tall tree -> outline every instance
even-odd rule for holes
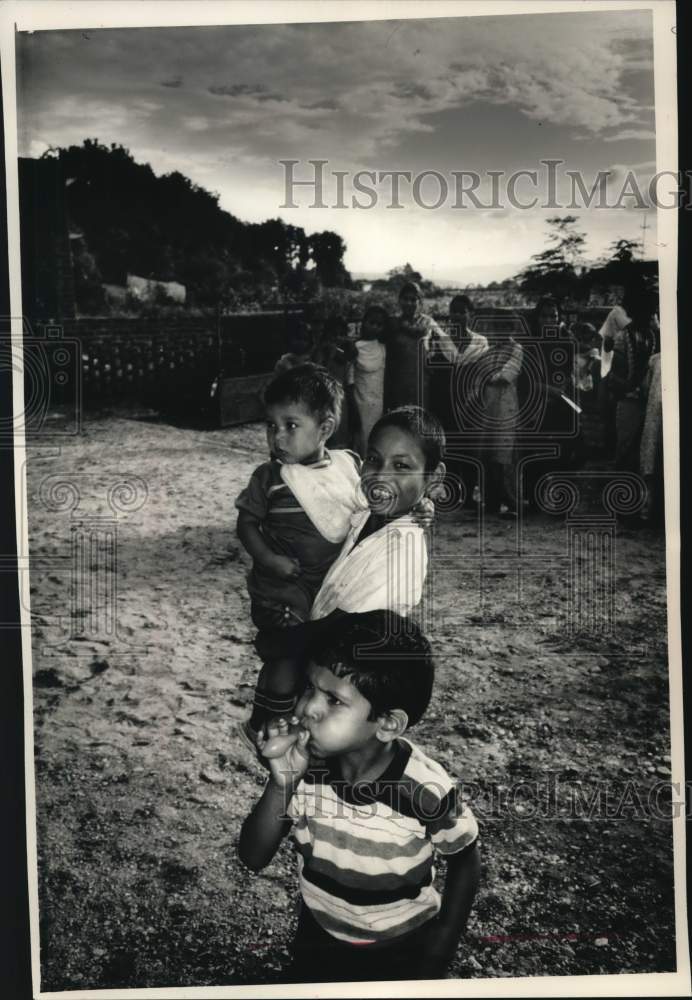
[[[575,229],[578,219],[575,215],[549,217],[546,221],[551,228],[547,235],[549,246],[544,250],[532,256],[533,263],[517,275],[520,290],[531,295],[553,294],[559,298],[580,298],[584,292],[580,273],[585,243],[585,234]]]
[[[638,308],[641,303],[657,302],[658,293],[658,267],[656,261],[639,259],[638,254],[641,248],[640,241],[622,238],[610,244],[608,255],[588,272],[588,282],[590,287],[605,289],[616,287],[622,289],[622,299],[634,308]]]
[[[323,285],[329,287],[341,287],[350,284],[350,276],[343,263],[343,257],[347,246],[338,234],[331,231],[325,231],[312,234],[309,238],[310,255],[315,264],[316,276]]]

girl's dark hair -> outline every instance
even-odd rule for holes
[[[449,312],[450,314],[456,311],[460,311],[462,308],[473,313],[474,307],[472,301],[467,295],[456,295],[451,300],[449,304]]]
[[[405,431],[418,442],[425,457],[426,472],[432,472],[444,457],[446,442],[443,428],[439,421],[433,414],[418,406],[409,405],[390,410],[380,418],[373,427],[370,433],[371,439],[378,430],[384,427],[393,426]]]
[[[420,721],[429,703],[434,681],[434,663],[429,642],[414,622],[390,611],[376,611],[354,614],[336,611],[332,616],[333,626],[320,629],[320,636],[309,651],[309,657],[313,662],[330,670],[337,676],[347,678],[371,706],[369,720],[373,721],[388,711],[400,709],[407,713],[409,727]]]
[[[280,373],[267,386],[264,393],[264,405],[268,406],[288,401],[302,403],[321,421],[332,416],[338,426],[344,395],[344,391],[340,383],[323,368],[310,362],[306,362]]]
[[[384,306],[378,304],[374,304],[367,307],[363,314],[361,322],[361,330],[366,322],[367,318],[374,314],[380,314],[383,318],[383,328],[381,336],[382,340],[386,340],[390,330],[390,323],[391,323],[389,314]]]

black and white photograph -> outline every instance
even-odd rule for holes
[[[692,201],[692,182],[677,171],[675,3],[584,2],[68,3],[7,3],[2,40],[12,319],[3,318],[1,365],[13,374],[14,421],[1,434],[14,459],[24,692],[27,848],[33,997],[468,996],[689,995],[680,626],[676,209]]]

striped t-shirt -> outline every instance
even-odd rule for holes
[[[302,898],[320,925],[335,937],[348,942],[363,944],[387,941],[411,931],[436,915],[442,902],[434,884],[434,851],[452,855],[470,847],[477,840],[478,828],[471,810],[462,803],[459,788],[444,769],[414,744],[400,738],[396,743],[394,758],[384,774],[373,783],[349,785],[340,778],[336,761],[325,762],[324,769],[308,771],[291,799],[288,813],[293,822],[292,834],[297,846]]]

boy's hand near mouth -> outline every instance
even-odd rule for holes
[[[300,769],[300,777],[304,773],[309,756],[307,746],[310,736],[309,732],[301,725],[297,716],[293,716],[289,721],[284,718],[279,718],[272,720],[267,729],[267,738],[259,743],[258,748],[260,753],[268,763],[273,777],[274,773],[273,763],[277,761],[284,769],[295,770],[297,765]]]

